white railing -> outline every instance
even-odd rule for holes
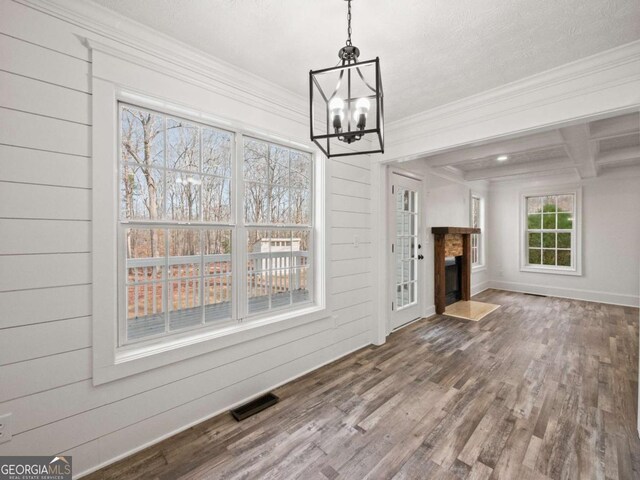
[[[231,269],[231,254],[201,255],[127,259],[126,264],[128,271],[127,286],[128,294],[128,318],[154,315],[163,311],[162,295],[166,293],[165,281],[171,293],[168,302],[170,310],[193,308],[202,304],[199,300],[203,295],[205,305],[218,304],[231,301],[232,267]],[[304,251],[254,253],[248,253],[248,282],[249,298],[257,297],[307,288],[306,271],[308,252]],[[163,279],[163,269],[168,267],[168,271]],[[204,282],[200,291],[200,281]]]

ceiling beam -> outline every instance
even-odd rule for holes
[[[631,161],[640,159],[640,147],[631,147],[619,149],[612,151],[607,153],[599,154],[596,161],[597,165],[602,166],[609,166],[618,163]]]
[[[431,156],[425,158],[426,163],[432,167],[439,167],[458,164],[466,162],[504,154],[514,154],[529,151],[539,150],[554,146],[561,145],[564,141],[557,130],[553,130],[523,137],[463,148]]]
[[[488,180],[500,178],[554,171],[575,167],[575,165],[565,157],[535,162],[529,162],[511,165],[505,165],[497,167],[486,168],[467,172],[464,177],[466,181]]]
[[[566,143],[567,152],[572,161],[576,166],[576,168],[581,178],[589,178],[596,177],[598,173],[597,166],[595,160],[596,142],[591,139],[588,125],[584,124],[561,128],[560,133]]]
[[[635,113],[593,122],[589,123],[590,137],[594,140],[599,140],[621,136],[640,131],[640,115]]]

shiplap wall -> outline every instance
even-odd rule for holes
[[[331,195],[329,208],[331,276],[328,289],[336,318],[329,318],[96,387],[92,386],[91,317],[91,123],[90,54],[79,39],[85,32],[80,27],[13,0],[0,0],[0,386],[0,414],[13,412],[13,441],[0,445],[0,455],[74,454],[74,472],[81,474],[150,443],[244,399],[371,342],[372,320],[371,174],[366,157],[332,161],[328,186]],[[354,235],[359,238],[359,247],[353,247]]]

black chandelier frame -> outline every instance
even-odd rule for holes
[[[379,58],[365,61],[358,61],[359,49],[351,44],[351,0],[347,0],[349,4],[348,23],[348,39],[345,46],[340,50],[338,55],[342,63],[333,67],[309,71],[309,80],[310,138],[328,158],[365,154],[384,153],[384,118],[383,91]],[[347,98],[343,100],[347,107],[346,129],[342,129],[341,121],[338,130],[332,122],[330,103],[336,96],[341,86],[342,80],[346,74],[346,92]],[[369,128],[352,118],[352,103],[362,99],[375,100],[375,123],[374,128]],[[367,136],[375,135],[373,142],[377,140],[375,148],[362,151],[356,150],[345,152],[338,152],[332,151],[331,140],[336,139],[350,145]],[[315,124],[316,108],[316,89],[320,95],[326,115],[326,132],[316,134]],[[340,73],[335,90],[331,93],[326,93],[318,80],[318,76],[333,72]],[[362,82],[373,94],[361,96],[352,97],[352,84],[353,80]],[[375,89],[363,76],[362,71],[365,67],[370,68],[375,68]],[[358,75],[351,75],[354,71]]]

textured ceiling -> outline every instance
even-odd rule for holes
[[[396,120],[569,62],[640,38],[640,2],[636,0],[496,0],[474,1],[417,0],[353,0],[353,43],[361,49],[361,60],[380,56],[386,97],[385,110],[388,121]],[[337,64],[337,52],[346,39],[346,2],[339,0],[95,0],[100,4],[228,62],[306,96],[309,70]]]

